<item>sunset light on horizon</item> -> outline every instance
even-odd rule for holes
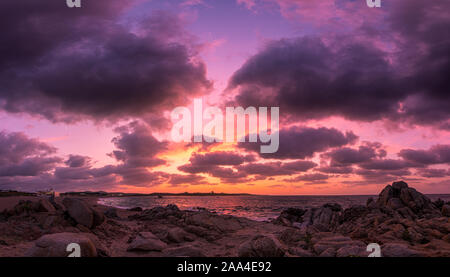
[[[115,1],[84,1],[82,8],[68,9],[64,1],[27,1],[28,9],[19,9],[22,1],[1,1],[0,21],[5,39],[0,45],[0,190],[35,191],[53,189],[58,192],[77,191],[96,191],[138,193],[224,192],[269,195],[375,195],[388,184],[402,180],[426,194],[450,193],[450,162],[449,1],[400,0],[383,2],[383,8],[368,8],[365,0],[237,0],[223,1],[201,0],[135,0]],[[170,114],[177,107],[185,107],[193,112],[194,99],[202,99],[202,112],[209,107],[216,107],[225,113],[227,107],[268,107],[279,107],[279,146],[275,153],[260,153],[261,142],[174,142],[170,133],[175,123]],[[235,135],[246,138],[250,135],[248,125],[245,133]],[[203,127],[210,121],[203,119]]]

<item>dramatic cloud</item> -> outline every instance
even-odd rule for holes
[[[331,159],[330,165],[334,167],[341,166],[345,166],[364,162],[368,162],[375,158],[382,158],[386,156],[386,151],[381,148],[381,143],[367,143],[367,141],[364,145],[360,145],[358,149],[354,149],[346,147],[340,148],[329,152],[322,155],[322,157]]]
[[[313,156],[317,152],[322,152],[328,150],[329,148],[340,147],[345,145],[354,143],[357,139],[357,136],[352,132],[343,133],[333,128],[326,128],[293,127],[280,130],[280,145],[278,150],[276,153],[268,154],[260,154],[263,158],[280,159],[302,159]],[[257,143],[251,143],[248,142],[244,143],[239,143],[239,147],[259,153],[260,149],[260,145]]]
[[[348,174],[353,173],[371,181],[378,181],[383,182],[400,177],[412,175],[410,169],[418,169],[422,170],[425,165],[416,161],[414,161],[403,159],[394,159],[386,158],[387,154],[382,144],[377,142],[363,142],[357,149],[345,147],[332,150],[321,155],[323,167],[316,169],[320,172],[334,174]]]
[[[63,158],[51,156],[56,150],[52,147],[35,139],[31,139],[21,133],[10,133],[0,132],[0,188],[20,188],[24,190],[33,190],[52,187],[61,191],[85,189],[112,189],[121,185],[139,187],[147,187],[160,185],[169,181],[173,184],[179,182],[180,178],[176,178],[165,172],[151,170],[151,168],[167,163],[165,161],[155,157],[166,149],[167,142],[161,142],[152,136],[150,128],[145,123],[133,122],[127,125],[117,128],[118,136],[112,140],[117,149],[111,154],[119,163],[115,165],[108,165],[97,168],[92,167],[91,158],[78,155],[70,155],[64,162]]]
[[[0,22],[3,42],[0,46],[0,108],[13,113],[27,113],[44,117],[52,121],[72,122],[87,117],[97,119],[109,119],[153,113],[178,104],[185,104],[190,96],[203,94],[212,86],[205,76],[205,66],[194,57],[194,49],[183,42],[183,32],[176,16],[164,12],[155,13],[132,28],[119,22],[121,13],[127,9],[132,1],[121,1],[113,4],[105,0],[85,2],[81,13],[69,8],[63,4],[52,1],[39,2],[28,0],[2,1],[0,5]]]
[[[255,105],[266,106],[279,106],[281,110],[302,118],[322,118],[335,115],[340,115],[350,119],[363,120],[375,120],[396,112],[399,108],[398,101],[404,98],[404,93],[390,67],[383,52],[371,46],[356,42],[350,43],[335,50],[323,43],[320,38],[307,37],[296,39],[285,39],[270,43],[263,51],[252,57],[233,75],[230,84],[230,88],[241,86],[240,91],[235,100],[245,106]]]
[[[54,147],[20,133],[0,132],[0,189],[34,190],[52,188],[58,191],[101,190],[136,190],[164,185],[179,187],[238,184],[238,190],[254,184],[252,191],[270,194],[269,188],[284,188],[283,193],[307,184],[329,183],[330,192],[347,184],[360,185],[389,183],[398,179],[415,180],[423,186],[443,186],[450,175],[450,147],[446,141],[450,123],[450,31],[449,0],[398,0],[387,3],[380,9],[369,9],[364,1],[334,0],[237,0],[219,4],[203,0],[190,0],[177,2],[128,0],[119,1],[99,0],[84,1],[82,9],[68,9],[63,1],[10,0],[0,2],[0,109],[9,126],[20,129],[28,117],[41,130],[29,131],[46,138],[60,130],[53,123],[81,123],[87,140],[95,133],[90,131],[91,124],[106,123],[114,128],[113,149],[108,155],[116,161],[112,164],[96,167],[97,160],[104,162],[95,150],[92,157],[76,154],[59,156]],[[168,137],[172,125],[167,114],[175,106],[188,106],[193,96],[205,96],[204,103],[220,106],[280,106],[279,150],[272,154],[260,154],[260,143],[240,143],[223,148],[217,143],[172,143],[158,139]],[[236,23],[244,28],[228,24],[214,36],[207,36],[229,17],[203,16],[217,13],[223,14],[248,13],[249,18],[238,16]],[[63,153],[80,146],[57,141]],[[185,159],[188,153],[193,153],[186,164],[168,163],[177,159]],[[252,32],[270,25],[262,39]],[[356,135],[384,143],[360,141]],[[396,127],[406,133],[385,133]],[[227,42],[207,50],[215,41]],[[289,33],[301,36],[280,38]],[[50,120],[36,124],[41,117]],[[214,90],[207,74],[216,84]],[[274,24],[267,24],[267,15]]]
[[[301,160],[289,162],[270,162],[262,163],[256,162],[253,155],[243,155],[227,152],[218,151],[205,154],[193,154],[190,159],[190,163],[178,167],[178,170],[191,174],[192,177],[200,173],[207,174],[212,177],[219,178],[222,183],[242,183],[251,181],[264,180],[269,177],[277,176],[298,174],[300,172],[305,172],[317,166],[314,162]]]
[[[443,178],[449,176],[450,176],[450,170],[448,169],[443,169],[425,168],[421,168],[423,169],[419,169],[417,173],[421,176],[427,178]]]
[[[367,184],[376,184],[390,182],[401,179],[406,179],[406,177],[411,175],[411,173],[408,169],[388,170],[390,169],[378,170],[377,170],[358,169],[354,172],[362,177],[363,177]]]
[[[75,168],[81,167],[89,165],[91,159],[89,157],[77,155],[70,155],[68,159],[65,162],[66,165],[70,167]]]
[[[220,179],[224,183],[232,183],[245,182],[248,175],[246,172],[235,169],[228,166],[237,166],[254,161],[255,157],[252,155],[242,155],[231,152],[219,151],[216,152],[211,152],[204,154],[193,154],[190,159],[189,163],[178,167],[178,170],[194,175],[199,173],[203,173]]]
[[[116,130],[119,134],[119,136],[114,138],[112,141],[118,150],[113,151],[111,155],[119,161],[124,162],[127,166],[138,167],[152,167],[166,163],[165,161],[155,157],[160,152],[164,151],[167,147],[167,142],[161,142],[153,136],[149,127],[138,122],[134,122],[126,126],[116,128]]]
[[[55,167],[57,164],[62,162],[61,158],[50,156],[56,152],[56,149],[35,139],[28,138],[24,133],[7,133],[3,131],[0,134],[0,178],[6,176],[35,176],[47,172]]]
[[[360,163],[359,165],[361,168],[373,170],[398,170],[405,169],[413,167],[418,165],[407,161],[394,159],[376,159],[366,162]]]
[[[424,150],[404,149],[400,151],[399,156],[408,161],[420,164],[428,165],[435,164],[450,164],[450,145],[435,145],[428,150]]]
[[[230,90],[237,89],[236,102],[243,105],[279,106],[283,110],[285,119],[317,119],[332,116],[341,116],[350,120],[369,121],[382,119],[415,124],[431,125],[445,129],[450,129],[450,83],[447,77],[450,73],[450,50],[449,32],[450,18],[446,12],[450,7],[450,2],[441,0],[430,3],[418,0],[396,1],[379,13],[367,8],[365,13],[373,12],[379,26],[364,25],[365,20],[349,22],[344,29],[352,30],[353,35],[341,34],[334,36],[313,36],[294,39],[283,39],[269,43],[263,50],[252,57],[232,76],[229,86]],[[300,22],[305,19],[306,11],[317,8],[320,15],[310,21],[329,22],[323,19],[327,11],[339,11],[342,19],[357,12],[350,5],[328,1],[323,5],[318,3],[308,4],[304,1],[281,1],[277,1],[282,7],[297,6],[293,11],[301,13]]]

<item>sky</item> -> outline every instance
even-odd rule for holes
[[[450,193],[450,64],[450,1],[381,0],[381,8],[369,8],[364,0],[170,0],[82,0],[82,8],[68,8],[64,0],[5,0],[0,2],[0,25],[2,40],[0,47],[0,190],[36,191],[52,188],[57,191],[188,192],[218,192],[281,195],[330,195],[377,194],[387,183],[403,180],[423,193]],[[178,106],[191,108],[195,98],[202,99],[204,107],[280,107],[279,150],[272,154],[260,154],[260,143],[204,143],[173,142],[171,111]]]

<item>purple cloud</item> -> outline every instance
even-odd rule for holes
[[[435,164],[450,164],[450,145],[436,145],[429,148],[431,149],[425,150],[404,149],[400,151],[399,156],[408,161],[420,164],[428,165]]]
[[[136,23],[133,28],[119,22],[121,16],[130,6],[133,1],[122,1],[115,3],[106,0],[90,1],[83,6],[82,13],[67,8],[64,4],[48,1],[43,3],[27,0],[0,2],[0,23],[4,43],[0,44],[0,81],[3,85],[0,89],[0,108],[12,113],[26,113],[43,117],[52,121],[74,122],[84,118],[101,119],[114,119],[133,116],[141,116],[180,104],[186,104],[188,97],[204,94],[212,85],[206,78],[206,69],[202,62],[192,62],[195,51],[183,41],[183,32],[177,16],[169,13],[155,12],[147,18]]]
[[[51,155],[55,154],[56,149],[46,144],[41,142],[36,139],[28,138],[25,134],[16,132],[12,133],[7,133],[3,131],[0,134],[0,177],[27,176],[36,176],[40,174],[48,172],[58,164],[62,162],[62,159]]]
[[[345,146],[343,145],[352,144],[359,138],[352,132],[343,133],[333,128],[323,128],[295,127],[280,130],[280,145],[278,151],[275,153],[264,155],[265,154],[260,154],[263,158],[280,159],[302,159],[311,157],[316,153],[325,151],[331,148]],[[251,151],[259,153],[260,149],[259,143],[239,143],[238,147]]]
[[[341,116],[348,119],[362,121],[386,120],[409,124],[430,125],[444,129],[450,129],[450,84],[448,76],[450,72],[449,40],[448,42],[450,18],[446,12],[450,7],[450,2],[443,0],[434,1],[430,3],[417,0],[399,0],[378,12],[367,8],[364,13],[364,20],[348,20],[356,15],[360,17],[361,9],[355,10],[352,4],[345,3],[316,3],[308,4],[296,1],[277,1],[286,13],[286,6],[292,5],[289,14],[301,16],[297,20],[309,19],[309,23],[324,23],[329,33],[293,39],[281,39],[270,43],[261,51],[247,60],[245,64],[233,74],[229,84],[229,89],[236,89],[235,102],[243,105],[278,106],[284,111],[285,120],[310,119],[318,119],[333,116]],[[320,16],[310,16],[307,11],[314,11]],[[333,14],[332,19],[323,18]]]

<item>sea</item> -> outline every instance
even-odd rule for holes
[[[259,221],[266,221],[278,217],[283,210],[287,208],[306,208],[319,207],[324,204],[329,203],[339,203],[344,209],[354,205],[365,205],[368,198],[372,197],[376,200],[377,196],[365,195],[333,196],[275,196],[253,195],[202,196],[164,196],[160,198],[156,196],[137,196],[111,197],[99,198],[98,203],[102,205],[125,209],[140,207],[144,209],[148,209],[158,206],[165,206],[169,204],[175,204],[182,210],[206,210],[220,214],[230,215],[247,218]],[[434,201],[440,198],[445,201],[450,201],[450,194],[435,194],[427,196]]]

